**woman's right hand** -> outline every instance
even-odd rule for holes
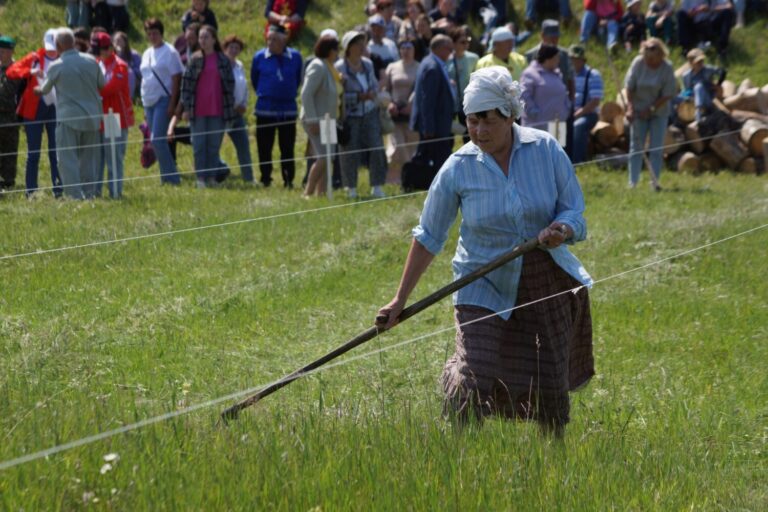
[[[405,306],[405,301],[401,301],[398,297],[394,297],[388,304],[384,306],[378,311],[375,323],[376,327],[383,330],[388,330],[395,326],[398,322],[398,318]]]
[[[393,102],[390,102],[387,109],[389,114],[393,117],[397,115],[398,113],[398,109],[397,105]]]
[[[629,105],[626,111],[625,116],[628,122],[633,122],[635,115],[634,110],[631,105]]]

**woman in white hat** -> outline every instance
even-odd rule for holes
[[[546,132],[522,127],[513,121],[522,114],[521,89],[504,67],[490,67],[474,72],[465,91],[463,104],[471,141],[447,159],[430,188],[395,297],[378,312],[389,320],[379,326],[394,326],[412,290],[433,259],[444,246],[457,213],[461,211],[460,236],[453,262],[454,276],[459,279],[504,254],[527,239],[537,237],[542,246],[459,290],[454,296],[457,331],[455,354],[447,361],[441,379],[445,397],[445,410],[461,421],[493,415],[537,421],[544,432],[561,436],[569,419],[569,392],[585,384],[594,373],[589,302],[586,287],[592,283],[589,275],[567,246],[586,238],[583,196],[571,163],[557,141]]]

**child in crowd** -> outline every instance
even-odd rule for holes
[[[674,0],[652,0],[649,6],[646,16],[646,23],[650,36],[661,38],[667,44],[671,44],[674,33]]]
[[[627,4],[627,11],[622,17],[620,25],[620,29],[623,39],[626,52],[629,53],[633,50],[633,44],[638,44],[645,40],[646,28],[644,15],[641,12],[641,0],[630,0]]]
[[[201,25],[209,25],[218,30],[218,26],[215,14],[209,7],[209,0],[192,0],[192,5],[190,9],[186,11],[182,19],[182,32],[186,31],[187,26],[192,23],[198,23]]]

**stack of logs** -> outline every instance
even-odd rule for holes
[[[722,83],[722,98],[715,101],[717,107],[728,113],[741,128],[739,134],[718,135],[702,140],[695,118],[695,109],[692,99],[679,104],[677,108],[677,123],[668,126],[663,145],[663,152],[669,169],[688,173],[717,172],[723,169],[749,174],[758,174],[765,171],[765,164],[768,160],[768,84],[761,88],[754,86],[748,78],[738,86],[727,80]],[[625,117],[624,94],[618,94],[616,102],[606,102],[601,106],[600,119],[592,131],[591,148],[596,161],[618,169],[626,168],[629,148],[629,125]]]

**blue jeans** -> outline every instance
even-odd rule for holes
[[[115,166],[113,167],[111,147],[109,139],[102,137],[103,143],[101,157],[102,155],[102,163],[99,169],[99,179],[103,178],[103,171],[105,163],[107,168],[107,187],[111,198],[118,199],[122,197],[124,173],[124,162],[128,132],[127,127],[121,130],[120,136],[115,139]]]
[[[526,0],[525,13],[525,18],[534,21],[537,19],[536,13],[537,9],[537,3],[540,3],[540,0]],[[569,0],[556,0],[559,8],[559,15],[563,18],[572,18],[573,16],[570,6]]]
[[[91,5],[89,0],[71,0],[67,2],[66,10],[67,20],[67,25],[72,29],[79,27],[90,28],[90,23]]]
[[[225,124],[223,118],[219,116],[197,116],[190,122],[195,171],[198,180],[203,180],[215,178],[221,166],[220,154],[220,150],[223,139]]]
[[[664,137],[667,125],[667,116],[656,116],[646,120],[636,119],[632,122],[630,128],[630,151],[631,155],[629,159],[629,181],[630,185],[635,185],[638,183],[643,161],[643,152],[645,148],[645,141],[650,131],[650,142],[649,146],[650,160],[650,164],[657,179],[660,177]]]
[[[169,145],[167,139],[167,131],[169,124],[169,119],[167,113],[169,101],[169,97],[163,97],[158,102],[151,106],[145,108],[146,119],[151,131],[151,141],[159,164],[161,177],[161,183],[168,183],[176,185],[180,184],[181,179],[170,151]]]
[[[27,196],[38,189],[38,173],[42,142],[43,130],[48,134],[48,155],[54,196],[59,198],[62,194],[61,180],[58,170],[58,163],[56,149],[56,138],[55,134],[56,122],[56,110],[54,105],[47,106],[41,98],[39,103],[34,122],[24,124],[28,148],[25,179]]]
[[[236,150],[239,164],[241,171],[241,175],[244,181],[252,182],[254,179],[253,175],[252,160],[248,131],[244,116],[240,115],[234,120],[231,128],[227,132]]]
[[[573,154],[572,163],[576,164],[585,161],[587,152],[588,138],[591,131],[598,121],[598,114],[594,112],[574,119]]]
[[[600,20],[598,16],[595,12],[587,10],[584,13],[582,17],[580,39],[581,43],[586,43],[597,27]],[[607,22],[607,46],[610,47],[618,42],[619,26],[618,21],[612,19]]]

